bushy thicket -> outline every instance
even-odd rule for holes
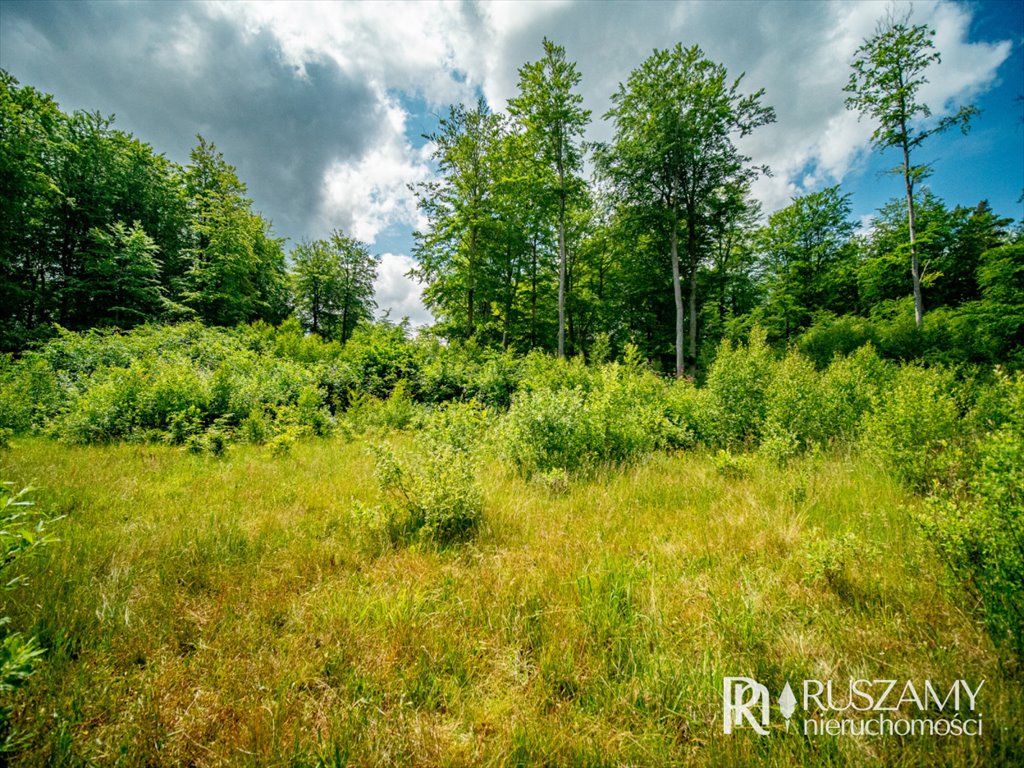
[[[701,448],[714,452],[723,471],[740,473],[754,453],[780,463],[802,454],[837,448],[866,451],[910,488],[934,496],[929,529],[953,568],[976,593],[995,636],[1010,638],[1020,649],[1020,597],[1024,568],[1020,499],[1024,410],[1021,379],[999,378],[989,369],[891,362],[879,356],[870,340],[824,363],[794,348],[780,357],[756,328],[745,343],[723,341],[702,386],[657,375],[628,344],[620,361],[586,363],[580,358],[560,360],[536,352],[523,356],[481,349],[472,343],[444,345],[429,337],[411,339],[402,326],[380,324],[359,328],[344,346],[305,335],[293,320],[276,327],[260,324],[227,330],[191,324],[138,328],[131,332],[60,333],[52,341],[18,359],[0,358],[0,435],[43,433],[71,442],[159,441],[217,455],[236,440],[268,444],[272,453],[286,452],[298,437],[327,434],[340,426],[346,432],[417,429],[419,448],[404,458],[380,453],[377,472],[388,503],[367,513],[366,527],[392,541],[416,539],[446,544],[468,537],[479,525],[482,504],[471,457],[482,446],[520,473],[562,493],[576,475],[635,461],[655,450]]]
[[[987,407],[1002,410],[1005,421],[981,437],[976,444],[958,450],[958,458],[969,466],[955,481],[939,489],[929,500],[925,526],[954,572],[980,603],[987,623],[995,639],[1012,647],[1020,658],[1024,658],[1024,376],[1018,373],[1015,378],[1003,377]]]

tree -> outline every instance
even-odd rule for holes
[[[187,253],[188,263],[183,300],[206,322],[218,325],[231,325],[260,319],[277,323],[286,315],[287,285],[282,241],[271,236],[269,223],[251,210],[252,201],[245,197],[246,188],[215,146],[200,136],[184,176],[185,188],[191,219],[192,243]]]
[[[901,151],[901,164],[892,170],[902,174],[905,184],[912,282],[916,325],[922,327],[924,309],[919,256],[916,243],[914,185],[928,174],[928,166],[912,164],[911,154],[930,137],[957,125],[966,134],[970,119],[978,112],[974,106],[966,106],[930,125],[921,123],[932,115],[929,106],[918,100],[918,91],[927,81],[925,74],[929,67],[940,62],[940,54],[934,50],[933,33],[926,25],[908,26],[909,15],[899,18],[891,13],[878,24],[875,34],[858,48],[851,63],[852,73],[844,91],[851,95],[846,99],[846,107],[873,119],[878,124],[872,135],[872,145],[881,150],[895,148]]]
[[[95,228],[89,233],[94,245],[86,259],[85,273],[91,286],[89,298],[94,305],[90,312],[97,324],[127,328],[158,316],[169,305],[159,279],[161,266],[158,256],[159,248],[137,221],[130,227],[119,221],[104,229]]]
[[[543,42],[544,56],[541,60],[524,65],[519,71],[519,96],[509,101],[509,112],[525,126],[526,136],[536,149],[538,161],[553,171],[554,195],[557,202],[558,249],[559,253],[558,330],[558,357],[565,357],[566,296],[567,276],[566,235],[567,203],[572,193],[583,185],[577,176],[582,168],[582,137],[591,112],[582,108],[582,96],[572,90],[579,86],[580,76],[574,63],[566,60],[565,49],[545,38]]]
[[[611,178],[625,204],[655,210],[669,235],[676,320],[676,375],[684,375],[684,314],[678,241],[680,224],[685,227],[685,249],[689,282],[689,338],[691,371],[697,360],[697,274],[708,226],[708,204],[718,189],[730,184],[743,186],[760,171],[748,165],[749,159],[738,151],[733,139],[775,120],[774,109],[761,104],[763,89],[745,96],[739,89],[743,75],[729,83],[725,66],[711,62],[696,45],[686,49],[679,45],[669,51],[655,51],[612,96],[614,106],[605,116],[614,120],[616,134],[610,147],[601,152],[600,163]]]
[[[771,215],[766,225],[758,231],[755,243],[764,273],[767,292],[766,323],[776,336],[788,340],[797,332],[808,326],[814,313],[821,310],[841,313],[849,309],[856,295],[850,242],[854,228],[850,216],[849,195],[841,194],[837,185],[824,190],[795,198],[791,204]]]
[[[435,146],[433,158],[438,165],[441,177],[438,181],[423,183],[417,187],[418,204],[429,222],[428,231],[414,233],[418,266],[411,273],[425,284],[424,303],[439,314],[452,333],[471,339],[477,332],[477,306],[483,297],[489,298],[488,286],[480,284],[484,273],[485,241],[494,222],[492,211],[494,179],[492,151],[502,132],[502,119],[491,111],[481,98],[472,110],[462,105],[451,107],[448,116],[440,121],[439,131],[428,137]]]
[[[52,161],[64,144],[66,133],[66,118],[52,98],[29,87],[19,87],[17,80],[0,69],[0,351],[21,349],[51,318],[56,299],[52,282],[56,276],[56,253],[53,237],[55,221],[61,198]]]
[[[301,244],[293,250],[292,286],[296,313],[305,328],[324,337],[346,342],[359,323],[372,320],[377,305],[374,299],[374,287],[379,259],[370,253],[367,245],[338,231],[333,231],[328,240],[318,240]]]

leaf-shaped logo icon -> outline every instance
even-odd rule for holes
[[[796,699],[788,682],[787,682],[779,698],[779,709],[781,714],[788,720],[793,714],[795,710]]]

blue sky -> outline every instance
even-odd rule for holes
[[[889,2],[796,0],[709,2],[340,2],[25,2],[0,2],[0,64],[23,83],[53,94],[65,110],[86,109],[117,115],[117,123],[178,163],[186,161],[197,132],[216,143],[247,185],[257,207],[273,221],[276,233],[293,242],[343,228],[383,255],[377,300],[395,316],[429,319],[419,300],[419,287],[403,276],[411,266],[412,230],[421,224],[408,185],[431,179],[434,172],[422,134],[431,132],[449,104],[483,94],[497,111],[515,94],[518,67],[539,57],[544,36],[564,45],[582,74],[581,92],[594,117],[587,139],[609,140],[611,127],[601,119],[617,86],[655,48],[696,44],[754,89],[763,87],[779,121],[748,138],[743,148],[756,162],[769,164],[775,173],[754,188],[767,213],[782,207],[794,196],[840,182],[860,220],[902,191],[899,178],[881,173],[897,160],[869,151],[870,125],[844,109],[842,91],[852,53],[885,13]],[[931,140],[918,157],[934,165],[928,184],[950,205],[974,205],[986,198],[1000,215],[1021,219],[1024,177],[1024,3],[920,0],[912,4],[913,22],[932,26],[943,60],[923,93],[937,115],[968,100],[983,109],[967,139],[954,132]]]

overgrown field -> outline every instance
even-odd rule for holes
[[[64,447],[32,438],[4,457],[4,473],[18,482],[49,477],[35,496],[42,506],[61,515],[60,540],[26,570],[31,584],[8,595],[6,603],[15,625],[38,634],[46,661],[17,698],[13,720],[28,732],[20,764],[345,764],[441,765],[502,764],[654,765],[697,764],[858,765],[1005,764],[1022,755],[1020,682],[1007,674],[980,625],[949,590],[944,569],[912,521],[922,505],[865,461],[836,457],[803,459],[784,469],[757,460],[740,472],[724,472],[703,452],[657,455],[628,470],[575,485],[562,495],[489,464],[482,471],[485,515],[475,540],[454,549],[419,545],[381,550],[366,546],[352,510],[381,500],[365,441],[306,441],[276,459],[256,447],[240,447],[223,460],[159,446]],[[983,738],[804,738],[780,730],[769,737],[721,733],[721,679],[742,673],[774,685],[804,677],[876,677],[986,680],[981,698],[985,727]]]
[[[756,332],[745,345],[724,344],[701,385],[659,378],[628,346],[619,361],[564,361],[408,340],[398,328],[370,328],[342,347],[284,328],[207,329],[183,326],[112,334],[63,334],[39,350],[0,365],[0,462],[3,559],[0,738],[15,765],[914,765],[1013,765],[1024,761],[1024,698],[1020,695],[1024,575],[1024,378],[997,371],[893,363],[865,346],[820,368],[795,352],[779,357]],[[776,693],[788,682],[859,679],[981,683],[979,736],[804,736],[775,719],[769,736],[722,730],[723,678],[752,677]]]

